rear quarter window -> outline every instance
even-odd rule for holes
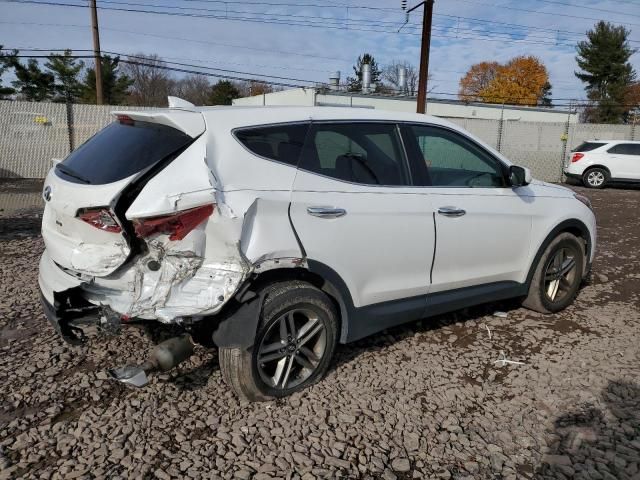
[[[153,165],[190,144],[194,139],[179,130],[160,124],[136,121],[131,124],[115,122],[107,126],[75,150],[56,167],[56,174],[68,181],[96,185],[112,183],[128,177]]]
[[[304,144],[305,138],[308,128],[308,124],[286,124],[284,125],[253,127],[240,129],[234,131],[235,138],[249,150],[256,155],[287,164],[296,167]]]
[[[572,150],[572,152],[587,152],[593,150],[594,150],[603,146],[607,144],[605,143],[593,142],[583,142]]]

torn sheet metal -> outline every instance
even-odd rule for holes
[[[83,286],[87,299],[93,303],[108,305],[121,315],[149,319],[156,319],[165,323],[177,322],[181,317],[206,315],[215,313],[232,297],[252,269],[240,252],[238,244],[233,244],[232,229],[220,226],[240,221],[225,218],[218,211],[210,220],[214,224],[208,229],[204,223],[180,241],[170,241],[167,235],[159,235],[147,242],[148,252],[136,259],[134,264],[119,275],[96,279],[91,283]]]
[[[80,243],[71,251],[71,266],[73,269],[86,274],[99,276],[106,275],[112,272],[124,262],[129,254],[130,250],[124,239],[121,236],[119,240],[111,244],[105,244]]]

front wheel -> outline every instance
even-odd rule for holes
[[[238,348],[219,348],[219,361],[224,379],[240,397],[252,401],[262,401],[285,396],[305,388],[319,380],[328,368],[336,346],[338,330],[337,314],[334,305],[324,292],[305,282],[293,281],[272,285],[266,295],[253,348],[249,351]]]
[[[543,313],[552,313],[562,310],[572,303],[578,292],[582,279],[582,274],[584,270],[585,250],[583,242],[575,236],[569,233],[561,233],[547,247],[539,260],[530,285],[528,295],[522,305],[528,308]]]

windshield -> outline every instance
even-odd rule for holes
[[[128,177],[149,167],[189,144],[193,139],[179,130],[160,124],[136,121],[126,123],[114,122],[99,132],[74,151],[56,167],[56,174],[70,182],[98,185],[112,183]]]

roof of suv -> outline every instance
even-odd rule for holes
[[[189,111],[202,113],[209,125],[223,125],[227,128],[235,128],[243,126],[311,120],[372,120],[410,122],[425,122],[459,129],[460,127],[446,120],[428,115],[364,108],[309,106],[214,106],[210,107],[174,108],[121,112],[130,115],[140,114],[147,115],[152,112],[156,114],[164,114],[170,117],[172,113]]]
[[[617,140],[597,139],[593,139],[591,140],[587,140],[583,143],[601,143],[605,144],[614,143],[627,143],[640,144],[640,141],[633,140],[615,139]]]

